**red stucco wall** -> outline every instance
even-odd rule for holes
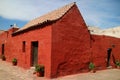
[[[0,56],[2,53],[2,47],[3,43],[6,44],[7,34],[9,33],[5,32],[3,33],[1,33],[0,36]],[[4,50],[4,52],[5,52],[5,51]]]
[[[11,36],[12,36],[11,34],[15,31],[18,30],[18,28],[10,28],[8,31],[4,31],[3,33],[0,34],[0,54],[2,54],[2,44],[4,44],[5,45],[5,50],[4,53],[6,54],[6,50],[9,51],[9,49],[12,48],[10,47],[8,48],[8,47],[6,47],[6,45],[8,45],[8,41],[9,41],[9,39],[11,39]],[[9,53],[8,55],[10,55]],[[12,45],[10,44],[10,45]],[[7,49],[8,49],[8,50]]]
[[[112,48],[112,56],[111,54],[110,62],[111,66],[115,67],[114,61],[119,60],[120,60],[120,49],[119,51],[120,47],[120,39],[118,38],[106,36],[92,35],[92,39],[91,37],[92,43],[92,48],[91,57],[91,61],[93,61],[95,63],[96,67],[96,69],[105,69],[107,64],[107,50],[108,48]],[[115,46],[113,49],[112,45],[116,45]]]
[[[18,60],[18,66],[26,68],[30,68],[31,66],[31,42],[36,41],[38,41],[38,47],[39,45],[38,52],[38,59],[39,57],[38,62],[39,64],[43,64],[45,67],[45,77],[50,77],[51,65],[51,26],[46,26],[46,27],[39,29],[31,30],[33,31],[28,31],[27,33],[23,33],[12,37],[11,34],[8,35],[11,36],[6,39],[6,33],[3,33],[0,37],[3,37],[1,38],[0,39],[1,40],[5,39],[3,40],[5,41],[1,43],[0,44],[4,44],[3,43],[5,44],[5,52],[6,60],[10,62],[12,62],[10,61],[14,58],[17,58]],[[23,52],[22,49],[22,42],[25,41],[26,41],[26,52]],[[9,32],[10,33],[10,29]]]
[[[52,77],[61,76],[65,75],[78,73],[80,72],[84,72],[88,70],[88,67],[90,55],[90,35],[87,28],[85,23],[77,7],[78,6],[73,6],[73,8],[65,15],[60,19],[57,23],[53,24],[52,29],[52,54],[51,58],[52,60],[51,64],[52,73]]]

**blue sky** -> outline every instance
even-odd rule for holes
[[[9,29],[12,24],[16,23],[19,27],[23,27],[26,23],[33,19],[49,12],[53,10],[63,6],[72,2],[76,2],[79,9],[87,25],[94,26],[96,26],[104,29],[112,27],[120,26],[120,0],[48,0],[50,1],[46,0],[0,0],[0,29],[5,30]]]

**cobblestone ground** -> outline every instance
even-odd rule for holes
[[[0,61],[0,80],[51,80],[49,79],[39,77],[35,77],[37,76],[33,75],[33,71],[32,73],[31,70],[25,70],[21,68],[16,66],[12,66],[12,64],[5,61],[1,61],[1,58]],[[109,70],[104,70],[98,71],[95,73],[86,73],[71,75],[63,77],[62,77],[55,79],[50,79],[53,80],[120,80],[120,69],[107,69]]]
[[[45,80],[45,79],[40,77],[36,77],[36,75],[33,75],[33,70],[31,73],[31,70],[24,70],[24,69],[17,66],[12,66],[12,64],[8,62],[4,61],[3,62],[0,58],[0,80]]]
[[[85,73],[79,74],[68,76],[61,78],[56,79],[59,80],[120,80],[120,69],[107,69],[109,70],[104,70],[98,71],[95,73]]]

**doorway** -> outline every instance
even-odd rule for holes
[[[2,55],[4,55],[4,44],[2,44]]]
[[[110,60],[111,56],[112,48],[108,48],[107,53],[107,67],[111,66],[110,65]]]
[[[31,66],[34,66],[38,64],[38,41],[34,42],[32,42],[32,46],[31,53],[32,51],[31,60]]]

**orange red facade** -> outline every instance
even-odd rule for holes
[[[116,60],[120,60],[120,39],[118,38],[111,37],[107,36],[91,35],[79,11],[76,5],[74,4],[71,8],[71,9],[66,12],[61,18],[51,23],[45,23],[42,28],[40,26],[42,25],[38,25],[32,28],[33,29],[28,29],[17,34],[15,32],[20,29],[13,27],[8,30],[0,34],[0,54],[4,54],[6,56],[6,60],[10,63],[13,58],[18,58],[18,66],[28,69],[33,66],[33,58],[34,54],[32,53],[33,51],[33,47],[34,43],[37,43],[38,53],[36,59],[37,57],[37,64],[43,64],[45,67],[45,77],[51,78],[56,77],[72,74],[80,73],[84,72],[88,72],[89,70],[88,66],[90,62],[91,62],[95,63],[96,69],[99,70],[104,69],[106,68],[107,58],[107,49],[114,45],[114,47],[112,50],[112,54],[110,60],[110,65],[114,67],[115,67],[114,61]]]

